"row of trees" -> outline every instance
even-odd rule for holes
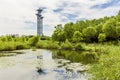
[[[52,36],[52,39],[56,41],[63,42],[67,39],[71,42],[82,42],[80,41],[87,42],[100,42],[117,40],[115,41],[120,40],[120,10],[119,13],[115,16],[101,18],[97,19],[89,20],[81,21],[83,20],[78,21],[75,23],[71,22],[67,23],[63,26],[60,24],[56,26],[55,25],[55,30]]]

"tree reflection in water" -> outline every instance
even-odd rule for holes
[[[99,56],[101,56],[96,53],[98,52],[91,52],[87,51],[83,52],[77,51],[68,51],[60,50],[56,50],[58,51],[53,51],[53,58],[56,58],[63,59],[63,58],[71,61],[72,62],[81,62],[83,64],[95,63],[96,62],[99,60]]]

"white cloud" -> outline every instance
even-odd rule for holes
[[[0,0],[0,35],[5,34],[25,34],[36,34],[36,24],[31,26],[27,23],[24,22],[27,21],[31,22],[36,23],[36,17],[35,12],[36,14],[36,9],[40,7],[45,7],[44,12],[43,10],[44,22],[44,34],[47,35],[51,35],[55,25],[63,23],[61,24],[63,24],[70,21],[75,21],[78,19],[83,18],[90,19],[94,18],[98,18],[103,17],[109,15],[107,16],[115,15],[116,13],[120,8],[120,6],[118,5],[111,6],[105,9],[91,9],[90,7],[94,6],[95,5],[99,5],[107,2],[110,0]],[[65,16],[70,14],[76,15],[79,17],[74,18],[75,20],[70,20],[68,16]],[[59,8],[61,8],[63,9],[59,12],[55,12],[53,11]],[[65,21],[63,20],[64,18],[65,20]],[[35,29],[33,29],[34,27]]]

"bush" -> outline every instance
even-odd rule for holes
[[[106,35],[101,33],[102,34],[99,34],[98,38],[99,42],[104,42],[106,38]]]
[[[46,46],[46,48],[51,49],[59,49],[59,46],[57,42],[51,42],[53,41],[47,43],[49,44]]]
[[[86,63],[93,63],[98,62],[99,58],[99,55],[95,52],[84,52],[80,55],[82,56],[81,59]]]
[[[37,49],[38,48],[44,48],[45,43],[40,41],[36,44]]]
[[[16,50],[23,49],[27,49],[31,47],[29,46],[25,43],[20,42],[16,42],[15,44]]]
[[[12,42],[4,42],[0,44],[0,50],[3,51],[10,51],[15,50],[15,44]]]
[[[41,48],[54,49],[59,49],[59,46],[57,42],[47,41],[41,41],[37,43],[36,46],[37,48]]]
[[[75,31],[73,35],[73,41],[75,42],[79,42],[84,39],[81,37],[84,35],[78,31]]]
[[[79,43],[75,45],[75,50],[83,50],[83,48],[80,43]]]
[[[73,48],[72,44],[67,40],[66,39],[65,43],[62,43],[61,45],[61,49],[70,50],[74,49]]]
[[[35,36],[31,38],[30,37],[29,42],[30,46],[34,46],[40,41],[40,37],[39,36]]]

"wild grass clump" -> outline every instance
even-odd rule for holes
[[[99,59],[99,55],[95,52],[83,52],[83,54],[82,54],[84,59],[87,59],[85,60],[92,62],[90,63],[97,62]]]
[[[46,43],[41,41],[39,41],[36,45],[37,48],[45,48]]]
[[[40,37],[38,36],[34,36],[29,39],[29,44],[30,46],[34,46],[40,41]]]
[[[15,44],[16,50],[25,49],[29,49],[30,47],[27,43],[23,42],[25,43],[21,42],[15,42]]]
[[[74,50],[83,50],[83,48],[81,44],[79,43],[77,44],[76,44],[74,48],[76,49]]]
[[[36,45],[37,48],[41,48],[50,49],[59,49],[59,46],[57,42],[49,41],[39,41]]]
[[[73,45],[67,40],[65,42],[61,44],[61,49],[68,50],[72,50],[73,49]]]
[[[46,43],[49,44],[45,47],[48,49],[59,49],[60,48],[57,42],[54,42],[50,41]]]

